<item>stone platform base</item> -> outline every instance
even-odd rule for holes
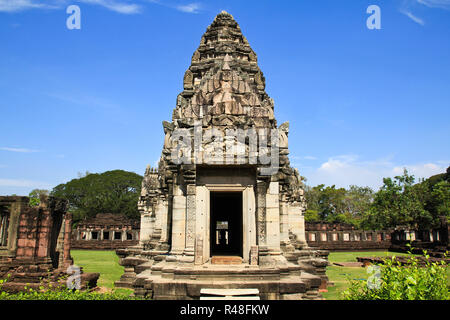
[[[171,300],[200,299],[200,291],[205,288],[212,289],[259,289],[261,300],[287,300],[291,299],[300,300],[316,300],[322,298],[319,291],[322,282],[321,277],[301,271],[299,266],[293,265],[286,266],[282,268],[253,266],[246,264],[235,265],[231,264],[224,265],[208,263],[198,266],[180,263],[148,261],[134,268],[139,272],[135,276],[130,272],[127,276],[116,283],[116,287],[125,287],[134,289],[135,296],[143,296],[158,300]]]
[[[172,281],[161,279],[153,279],[151,285],[147,282],[140,288],[135,286],[135,294],[138,296],[150,296],[155,300],[183,300],[190,299],[195,300],[200,299],[200,292],[202,288],[219,289],[258,289],[260,293],[260,300],[318,300],[322,298],[317,288],[308,287],[305,281],[294,280],[281,282],[273,281],[213,281],[204,281],[186,280]]]
[[[208,262],[196,266],[193,257],[181,255],[171,255],[168,251],[156,250],[145,250],[140,246],[116,250],[119,257],[119,262],[124,268],[124,273],[119,281],[115,283],[116,287],[120,287],[133,289],[136,296],[143,296],[157,300],[190,299],[200,299],[200,289],[258,289],[262,300],[317,300],[322,299],[320,289],[326,289],[327,278],[325,273],[327,264],[326,259],[328,252],[318,252],[306,249],[293,251],[282,255],[260,255],[257,265],[250,264],[235,256],[213,256]]]

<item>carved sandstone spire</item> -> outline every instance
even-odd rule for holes
[[[173,119],[175,126],[191,127],[194,119],[202,119],[206,121],[205,126],[226,124],[230,121],[222,121],[223,117],[238,117],[240,122],[250,126],[273,128],[277,125],[273,116],[273,100],[265,93],[265,79],[257,64],[256,55],[243,35],[238,24],[229,13],[223,11],[218,14],[213,22],[207,29],[201,40],[199,48],[194,52],[191,65],[186,72],[183,80],[184,90],[178,97],[177,104],[173,114]]]

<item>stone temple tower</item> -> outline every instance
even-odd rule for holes
[[[326,253],[309,249],[305,238],[304,219],[305,203],[302,179],[297,170],[290,166],[288,144],[289,123],[278,126],[274,114],[274,102],[265,91],[265,78],[258,66],[256,55],[243,35],[239,26],[230,14],[221,11],[202,37],[199,48],[193,53],[191,65],[185,73],[183,81],[184,90],[179,94],[170,122],[163,121],[164,145],[157,170],[147,166],[138,207],[141,213],[140,245],[117,251],[126,274],[115,285],[134,288],[136,295],[147,295],[157,299],[172,299],[199,298],[201,289],[227,288],[232,289],[249,288],[258,289],[261,299],[320,299],[319,288],[326,286]]]

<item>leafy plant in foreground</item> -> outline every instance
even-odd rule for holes
[[[347,300],[449,300],[450,296],[447,284],[447,279],[446,268],[448,267],[445,261],[445,256],[443,260],[439,262],[431,262],[426,251],[424,251],[425,265],[420,265],[418,259],[410,253],[406,264],[402,265],[399,260],[394,257],[385,259],[383,264],[378,265],[381,271],[380,277],[377,281],[377,286],[371,286],[370,280],[363,280],[351,281],[350,287],[342,294],[343,298]]]

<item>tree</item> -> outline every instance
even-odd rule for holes
[[[74,179],[67,183],[58,185],[52,190],[51,195],[69,200],[69,211],[73,213],[74,221],[75,222],[87,217],[92,217],[99,213],[112,213],[123,214],[131,218],[139,218],[139,213],[137,209],[137,204],[140,194],[143,177],[135,173],[121,170],[115,170],[97,174],[89,173],[77,179]]]
[[[315,187],[306,187],[305,194],[308,209],[305,215],[305,221],[310,222],[315,222],[319,221],[333,223],[346,223],[358,226],[363,214],[370,204],[373,199],[373,190],[367,187],[350,186],[349,190],[332,186],[326,187],[322,184]]]
[[[447,181],[442,181],[434,185],[431,195],[432,195],[432,200],[434,204],[435,212],[437,216],[445,216],[450,219],[450,183]]]
[[[307,222],[320,222],[321,220],[317,210],[311,210],[307,209],[304,215],[306,223]]]
[[[383,178],[383,185],[375,195],[374,200],[364,219],[363,226],[372,229],[389,229],[398,226],[403,226],[415,229],[419,226],[424,227],[430,226],[433,222],[433,218],[429,212],[424,207],[426,196],[426,184],[421,183],[414,186],[415,177],[409,174],[405,168],[403,175],[392,178]]]
[[[359,228],[362,222],[364,215],[369,209],[373,201],[374,195],[374,191],[369,187],[362,187],[351,185],[347,191],[344,199],[346,215],[346,222],[351,224]]]
[[[450,166],[445,173],[439,174],[431,177],[427,179],[424,183],[426,184],[427,192],[425,207],[430,213],[433,217],[433,223],[435,227],[439,226],[439,220],[441,216],[446,216],[448,220],[450,217]]]
[[[29,194],[30,201],[29,202],[30,206],[39,206],[39,205],[43,199],[47,198],[49,195],[49,190],[41,189],[33,189]]]

